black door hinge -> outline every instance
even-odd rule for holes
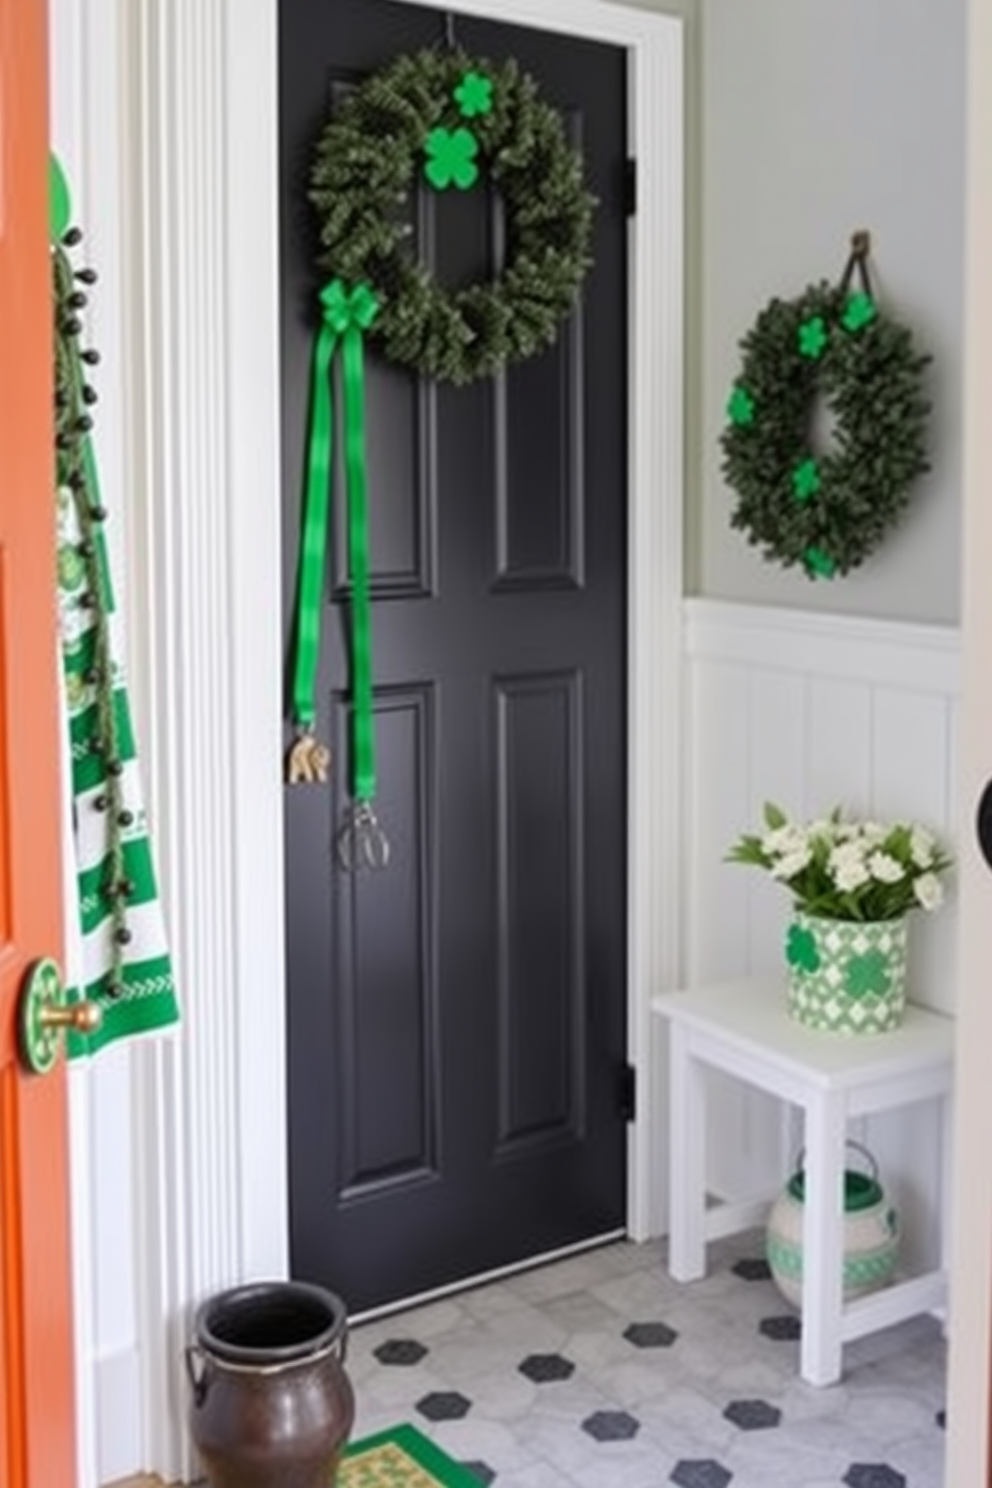
[[[623,194],[624,210],[625,215],[630,217],[635,215],[637,208],[637,161],[632,158],[625,161]]]
[[[618,1107],[621,1119],[631,1123],[636,1117],[636,1068],[629,1063],[622,1066],[620,1070]]]

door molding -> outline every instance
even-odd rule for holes
[[[170,1480],[191,1475],[182,1417],[182,1353],[195,1303],[206,1293],[246,1277],[284,1274],[288,1254],[284,1030],[282,794],[282,608],[275,557],[280,548],[276,0],[118,0],[131,66],[124,216],[130,233],[128,282],[135,329],[132,366],[134,589],[144,606],[131,665],[144,674],[149,791],[158,820],[158,852],[184,1009],[183,1038],[135,1049],[134,1119],[141,1177],[142,1339],[147,1464]],[[629,49],[630,141],[639,161],[638,207],[630,242],[629,649],[629,1044],[641,1087],[629,1145],[629,1231],[639,1239],[662,1229],[663,1162],[658,1130],[660,1064],[653,1058],[649,995],[676,984],[678,963],[680,605],[682,589],[683,411],[683,41],[681,20],[597,0],[457,0],[454,10],[614,43]]]

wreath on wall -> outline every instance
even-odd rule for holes
[[[584,185],[581,155],[568,141],[560,114],[540,97],[537,83],[511,59],[499,64],[473,58],[458,47],[402,55],[358,85],[337,107],[319,135],[309,194],[318,214],[321,269],[350,289],[366,285],[377,306],[370,330],[386,358],[436,379],[462,383],[500,371],[507,363],[530,357],[553,343],[564,318],[571,312],[589,266],[594,200]],[[467,190],[488,179],[502,203],[506,260],[491,279],[452,290],[445,289],[411,247],[411,228],[398,213],[421,173],[433,190]]]
[[[788,566],[801,565],[811,579],[847,574],[876,549],[905,509],[914,480],[927,471],[926,436],[930,405],[923,388],[923,373],[932,358],[917,349],[911,331],[879,309],[868,275],[869,234],[856,233],[840,285],[812,284],[795,300],[771,299],[741,343],[742,363],[727,406],[727,424],[721,436],[724,475],[739,497],[730,522],[768,557]],[[817,437],[817,412],[822,406],[832,427],[826,441]]]

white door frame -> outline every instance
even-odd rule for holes
[[[130,271],[123,281],[133,325],[129,415],[134,437],[131,465],[133,658],[160,865],[184,1007],[183,1037],[135,1049],[134,1118],[141,1179],[133,1213],[140,1264],[145,1464],[169,1479],[188,1476],[182,1357],[193,1305],[207,1293],[246,1277],[286,1273],[287,1241],[282,814],[282,601],[279,594],[280,508],[278,344],[276,0],[119,0],[128,66],[125,215]],[[649,1015],[649,995],[676,984],[678,970],[683,434],[683,41],[681,20],[598,0],[456,0],[455,10],[597,39],[629,49],[630,145],[638,160],[638,211],[631,230],[629,578],[629,1048],[639,1075],[638,1109],[629,1144],[629,1231],[640,1239],[662,1228],[664,1187],[658,1111],[660,1074]]]
[[[970,0],[967,41],[968,89],[966,198],[964,496],[962,623],[963,661],[959,807],[960,881],[954,1165],[946,1484],[985,1484],[989,1481],[992,1306],[992,1171],[988,1151],[990,1101],[988,1059],[992,1030],[989,964],[992,953],[992,878],[977,849],[973,819],[981,791],[992,774],[992,704],[989,687],[989,660],[992,647],[992,589],[988,576],[988,556],[992,548],[992,512],[987,495],[992,484],[992,443],[987,415],[992,395],[992,284],[988,268],[992,255],[992,11],[987,0]]]

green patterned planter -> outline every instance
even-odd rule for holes
[[[840,921],[813,917],[797,909],[787,933],[785,950],[788,967],[788,1007],[792,1018],[813,1029],[848,1035],[885,1033],[899,1027],[904,1013],[907,951],[907,918],[875,922]]]

